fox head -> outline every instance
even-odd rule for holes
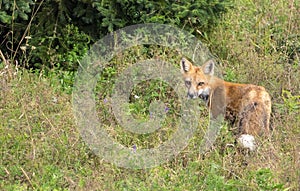
[[[182,58],[180,65],[181,65],[181,71],[183,75],[185,84],[188,90],[187,96],[191,99],[192,98],[200,98],[204,100],[206,102],[208,101],[212,90],[209,83],[214,73],[214,61],[212,60],[207,61],[203,66],[199,67],[195,66],[189,61],[185,58]]]

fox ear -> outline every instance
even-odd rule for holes
[[[203,70],[204,74],[211,75],[211,77],[214,73],[214,68],[215,64],[213,60],[210,60],[206,62],[203,66]]]
[[[182,73],[186,73],[191,71],[193,68],[193,67],[192,63],[185,58],[183,57],[181,60],[180,66],[181,64],[181,69]]]

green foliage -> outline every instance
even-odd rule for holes
[[[290,114],[295,113],[300,110],[300,95],[292,95],[292,93],[291,92],[286,90],[282,90],[282,94],[283,104],[278,104],[280,103],[275,104],[279,109],[282,113],[286,113],[286,112]]]
[[[168,1],[138,0],[140,1],[128,0],[123,1],[117,0],[110,1],[94,2],[93,4],[102,15],[104,18],[102,22],[102,26],[107,28],[107,31],[110,32],[120,27],[140,23],[150,23],[148,22],[156,23],[173,24],[189,30],[199,30],[202,32],[206,32],[213,27],[220,15],[225,12],[232,1],[223,1],[217,0],[211,1],[201,0],[191,1],[193,0],[183,1]]]
[[[16,57],[17,53],[24,54],[20,48],[20,42],[22,38],[24,39],[23,33],[28,25],[31,16],[34,12],[34,7],[35,3],[31,0],[26,1],[24,0],[0,0],[0,36],[2,36],[0,43],[1,49],[4,55],[9,59],[14,60],[14,57]],[[22,61],[18,60],[19,64]]]
[[[1,0],[0,3],[0,9],[1,7],[0,16],[0,22],[2,22],[4,24],[11,24],[15,21],[27,21],[30,17],[32,11],[32,5],[34,5],[34,2],[31,0],[7,0]]]
[[[174,1],[164,1],[142,0],[137,1],[129,0],[122,1],[118,0],[89,1],[83,0],[68,0],[54,1],[48,0],[37,2],[21,0],[7,1],[2,0],[0,6],[5,8],[0,11],[0,21],[1,35],[6,37],[1,43],[4,47],[2,51],[8,59],[18,61],[19,65],[34,69],[39,68],[48,67],[52,68],[57,66],[61,69],[70,71],[74,71],[77,67],[76,63],[86,52],[90,44],[94,42],[108,33],[125,26],[136,24],[149,22],[171,24],[176,25],[187,30],[195,32],[195,34],[208,32],[214,25],[220,17],[229,7],[231,0],[216,0],[210,1],[204,0]]]
[[[62,91],[68,94],[71,94],[73,89],[73,84],[75,76],[75,72],[73,71],[66,71],[55,68],[51,70],[36,70],[35,72],[39,75],[43,75],[43,76],[48,78],[51,86],[53,87],[55,91]]]
[[[175,91],[171,89],[168,84],[160,80],[153,80],[149,81],[141,82],[137,87],[136,86],[132,92],[130,99],[131,103],[129,107],[134,115],[148,119],[150,115],[151,118],[151,113],[149,113],[149,109],[150,103],[151,103],[156,100],[158,100],[162,101],[167,104],[164,109],[166,113],[171,112],[169,113],[174,113],[175,110],[174,105],[174,100],[172,99],[167,99],[173,96]]]
[[[209,168],[207,175],[204,180],[205,190],[238,190],[239,185],[240,187],[240,182],[233,179],[229,181],[226,181],[224,176],[220,176],[220,170],[222,170],[221,166],[220,166],[217,164],[212,163]]]
[[[262,190],[282,190],[284,189],[284,185],[283,184],[279,184],[274,181],[274,176],[270,170],[271,169],[261,169],[257,171],[255,176],[256,180],[257,183],[261,191]]]
[[[235,73],[232,69],[228,68],[226,68],[225,71],[224,80],[226,81],[233,82],[237,82],[237,78]]]
[[[73,25],[66,25],[65,27],[57,30],[60,30],[59,34],[53,34],[53,36],[44,36],[44,34],[37,31],[36,35],[32,35],[32,39],[28,42],[29,46],[34,46],[35,50],[31,52],[30,56],[29,65],[34,68],[41,68],[46,67],[51,68],[56,67],[59,69],[70,71],[75,71],[78,65],[78,61],[87,53],[89,47],[90,37],[84,33],[79,31],[77,27]]]
[[[69,22],[65,16],[63,5],[56,1],[45,1],[37,2],[18,0],[13,1],[3,1],[6,8],[5,15],[11,15],[9,22],[2,22],[1,29],[1,35],[6,37],[1,43],[4,56],[13,61],[17,61],[22,66],[29,68],[41,69],[42,67],[51,68],[59,66],[60,69],[72,71],[76,70],[77,66],[77,61],[88,51],[90,39],[89,36],[78,30],[78,28]],[[15,19],[17,15],[24,15],[19,19]],[[25,12],[29,15],[24,16]]]

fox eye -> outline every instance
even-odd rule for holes
[[[188,86],[192,85],[191,84],[191,81],[185,81],[185,85]]]
[[[204,82],[200,82],[199,81],[198,86],[200,86],[204,85]]]

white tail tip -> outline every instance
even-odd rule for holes
[[[252,152],[253,151],[256,149],[256,145],[254,136],[247,134],[242,134],[238,139],[239,143],[245,148],[249,148]]]

